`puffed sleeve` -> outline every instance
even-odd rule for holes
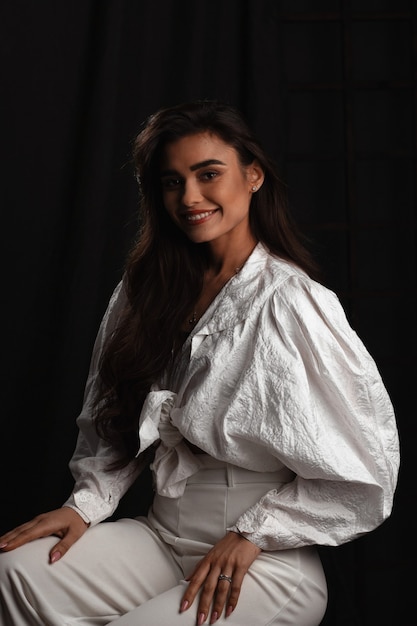
[[[77,419],[77,424],[79,431],[75,450],[69,464],[70,469],[75,481],[74,487],[71,495],[64,505],[76,510],[87,523],[94,525],[107,518],[114,512],[121,498],[137,477],[142,468],[137,459],[121,470],[109,471],[107,466],[115,460],[114,451],[110,445],[97,436],[92,417],[92,409],[97,388],[98,366],[105,342],[107,338],[116,326],[126,301],[122,280],[116,287],[111,297],[106,311],[103,317],[95,342],[85,389],[83,405],[81,412]]]
[[[304,546],[309,544],[336,545],[342,544],[372,530],[381,524],[391,513],[399,463],[399,441],[393,407],[375,363],[362,342],[351,327],[335,294],[324,287],[306,278],[291,277],[279,288],[265,306],[258,342],[263,350],[262,361],[268,364],[266,377],[260,379],[263,397],[267,397],[268,408],[258,429],[265,447],[297,475],[295,479],[279,490],[269,492],[238,519],[232,530],[239,532],[263,549],[273,550]]]

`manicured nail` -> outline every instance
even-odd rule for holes
[[[205,620],[206,617],[204,613],[200,613],[198,616],[198,619],[197,626],[202,626],[204,624]]]
[[[229,617],[232,613],[234,609],[234,607],[230,605],[227,608],[225,615],[225,617]]]
[[[7,542],[4,542],[0,544],[0,549],[2,549],[6,547],[8,545]]]
[[[181,612],[185,611],[188,607],[189,606],[189,602],[186,600],[184,600],[181,605],[180,609],[180,613]]]
[[[51,564],[57,562],[61,557],[62,556],[60,552],[59,551],[55,551],[51,556],[50,562]]]
[[[213,624],[217,621],[218,617],[218,613],[215,611],[214,611],[211,616],[210,624]]]

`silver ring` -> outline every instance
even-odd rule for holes
[[[225,580],[230,583],[232,583],[232,577],[222,574],[218,577],[218,581]]]

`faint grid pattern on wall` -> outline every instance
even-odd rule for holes
[[[415,339],[416,303],[416,217],[417,3],[411,1],[379,2],[365,0],[314,2],[314,13],[306,10],[312,3],[293,0],[279,3],[284,63],[287,119],[286,172],[290,201],[299,219],[317,244],[317,252],[325,269],[328,284],[338,292],[354,325],[389,377],[389,370],[405,360],[412,364],[408,348]]]

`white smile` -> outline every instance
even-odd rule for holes
[[[216,211],[207,211],[197,214],[189,214],[185,215],[186,220],[192,222],[204,219],[210,216],[211,215]]]

